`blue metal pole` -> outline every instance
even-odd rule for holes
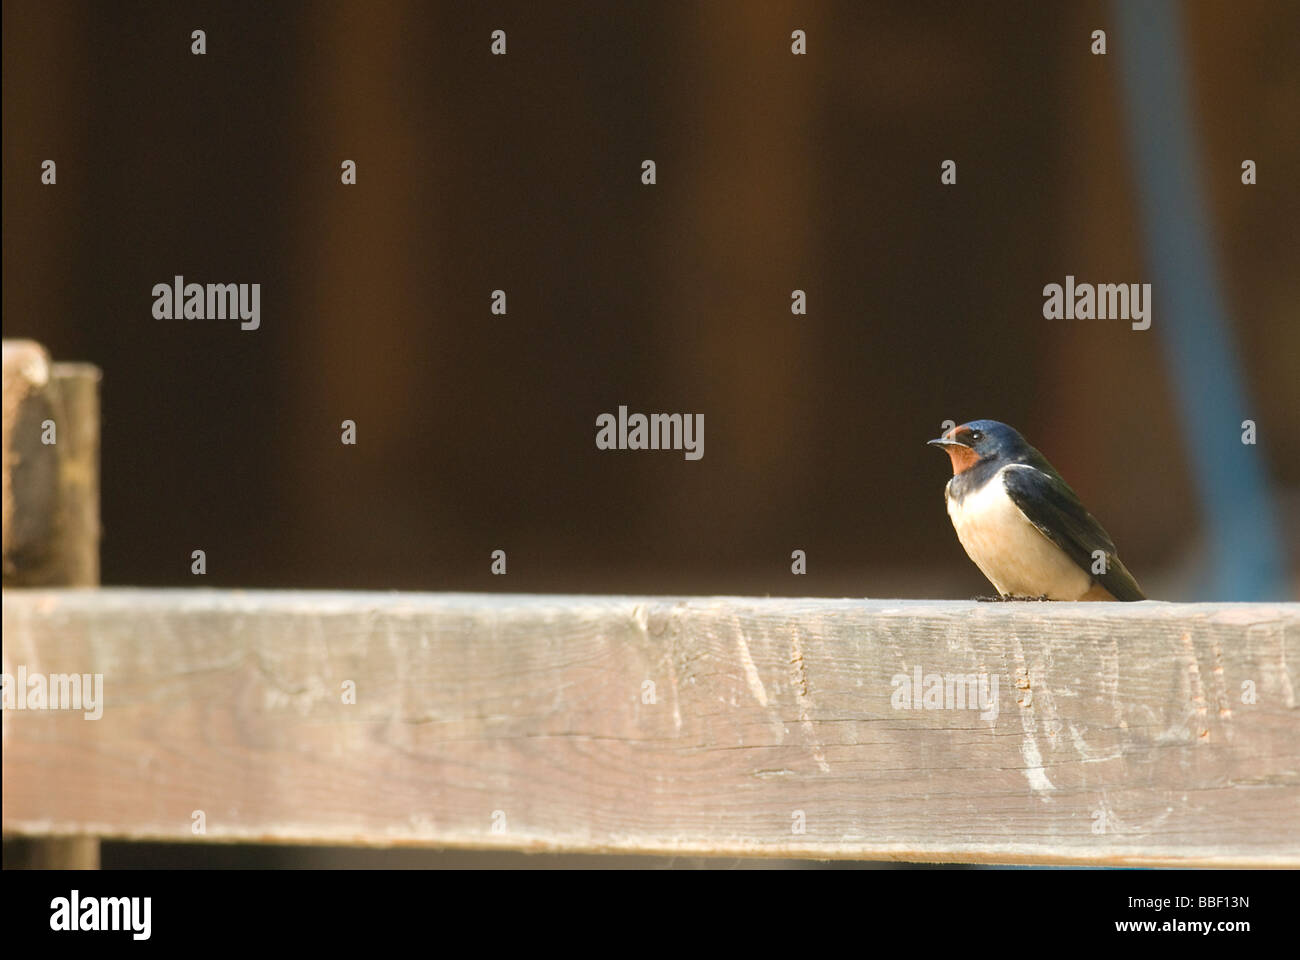
[[[1288,592],[1278,515],[1258,447],[1241,443],[1242,420],[1258,420],[1258,410],[1248,397],[1222,295],[1211,241],[1212,231],[1200,184],[1199,156],[1192,126],[1178,4],[1172,0],[1114,0],[1116,28],[1107,39],[1118,55],[1146,249],[1152,276],[1152,326],[1159,331],[1181,415],[1211,554],[1211,562],[1203,599],[1236,600],[1284,599]],[[1258,423],[1258,430],[1266,436],[1270,424]]]

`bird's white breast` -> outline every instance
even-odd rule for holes
[[[1004,474],[1011,469],[1034,469],[1026,466],[1012,465],[1002,469],[979,489],[960,499],[948,497],[948,511],[959,539],[971,559],[1002,595],[1033,597],[1045,595],[1054,600],[1077,600],[1089,590],[1092,578],[1031,523],[1009,497],[1004,484]]]

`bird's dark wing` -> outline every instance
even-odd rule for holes
[[[1002,478],[1009,497],[1030,522],[1118,600],[1133,601],[1146,599],[1138,584],[1117,556],[1116,549],[1108,534],[1082,504],[1072,490],[1055,471],[1025,464],[1015,464],[1002,471]],[[1103,551],[1105,558],[1104,573],[1094,574],[1094,551]]]

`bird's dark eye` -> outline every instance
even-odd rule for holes
[[[983,439],[983,434],[978,431],[973,431],[970,435],[970,439],[975,442],[977,442]]]

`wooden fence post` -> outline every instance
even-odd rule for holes
[[[3,515],[3,587],[48,586],[90,587],[99,585],[99,368],[85,363],[52,363],[45,349],[33,341],[9,340],[3,342],[3,381],[0,414],[3,426],[0,505]],[[4,868],[99,868],[99,839],[92,836],[44,837],[4,837],[3,862]]]

